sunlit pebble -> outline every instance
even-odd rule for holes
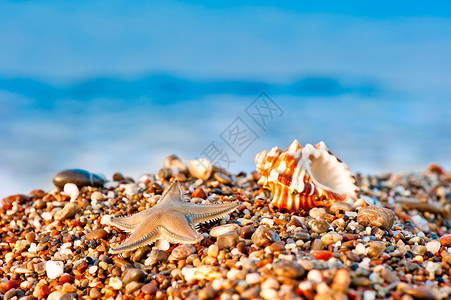
[[[36,253],[37,249],[37,247],[36,243],[32,243],[29,245],[28,252],[32,253]]]
[[[354,250],[357,255],[365,255],[367,254],[367,250],[364,245],[365,244],[360,243],[356,245],[355,250]]]
[[[167,251],[170,247],[170,245],[168,241],[164,239],[160,239],[155,242],[155,247],[160,250]]]
[[[232,255],[242,255],[244,254],[240,252],[237,248],[233,248],[231,252]]]
[[[346,210],[345,215],[349,217],[356,218],[358,214],[359,213],[351,211],[347,211]]]
[[[53,217],[51,213],[49,212],[43,212],[42,215],[41,215],[44,220],[48,221],[52,220]]]
[[[263,218],[262,220],[261,218],[260,224],[264,225],[265,224],[269,226],[270,227],[272,227],[274,224],[274,220],[269,218]]]
[[[103,225],[108,225],[110,224],[111,216],[112,215],[104,215],[101,217],[100,224]]]
[[[370,290],[365,290],[363,294],[363,300],[375,300],[376,298],[376,291]]]
[[[74,243],[74,247],[78,247],[81,246],[82,242],[81,240],[75,240]]]
[[[124,185],[124,194],[128,196],[131,196],[137,194],[138,190],[137,185],[133,183],[129,183],[129,184]]]
[[[50,279],[55,279],[62,275],[64,272],[64,263],[61,261],[47,261],[46,264],[45,268],[46,268],[47,277]]]
[[[66,183],[63,190],[65,194],[71,197],[71,200],[75,200],[79,195],[79,190],[77,186],[73,183]]]
[[[259,273],[250,273],[246,275],[246,283],[249,285],[255,284],[259,283],[260,275]]]
[[[119,182],[111,181],[106,182],[104,184],[104,188],[108,189],[111,188],[117,188],[119,186]]]
[[[314,269],[315,270],[310,270],[307,275],[307,279],[310,280],[317,282],[321,282],[323,279],[323,275],[322,277],[321,271]]]
[[[95,274],[97,271],[98,270],[98,266],[94,266],[96,265],[89,267],[88,272],[91,274]]]

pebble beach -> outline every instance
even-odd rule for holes
[[[256,183],[261,176],[256,172],[232,174],[215,166],[209,179],[198,179],[189,172],[175,172],[173,168],[163,168],[156,174],[144,174],[134,179],[118,172],[105,182],[99,177],[77,177],[76,184],[65,184],[50,191],[33,190],[26,194],[12,195],[1,200],[0,295],[3,299],[219,299],[224,300],[255,299],[273,300],[280,299],[451,299],[451,173],[432,163],[426,170],[417,173],[370,176],[355,175],[360,197],[354,204],[336,202],[329,208],[316,207],[307,212],[281,210],[270,205],[272,194]],[[238,208],[223,219],[197,226],[204,239],[196,244],[172,244],[164,240],[121,254],[111,254],[109,250],[124,241],[130,235],[109,224],[110,217],[131,215],[154,206],[171,183],[176,180],[181,184],[186,202],[200,204],[238,202]]]

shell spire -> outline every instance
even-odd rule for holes
[[[272,192],[273,198],[271,204],[282,209],[293,210],[308,210],[313,207],[320,206],[329,206],[336,201],[345,201],[350,202],[354,201],[358,198],[357,187],[355,184],[355,180],[347,166],[331,153],[323,142],[320,142],[314,146],[307,143],[303,148],[296,139],[284,152],[275,146],[269,151],[264,151],[257,154],[255,158],[257,171],[262,175],[258,183]]]

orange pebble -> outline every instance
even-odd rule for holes
[[[334,256],[334,255],[331,251],[323,250],[312,250],[310,253],[316,258],[314,259],[321,260],[328,260]]]
[[[446,234],[448,235],[445,235],[440,238],[440,242],[442,246],[451,246],[451,234]]]

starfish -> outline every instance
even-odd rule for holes
[[[179,182],[175,181],[170,186],[167,191],[156,205],[150,208],[130,216],[112,218],[109,223],[125,231],[132,232],[129,238],[116,247],[109,250],[113,253],[119,253],[133,250],[151,243],[159,239],[165,239],[173,243],[193,244],[202,240],[202,235],[197,232],[194,226],[196,224],[212,221],[220,219],[237,208],[238,202],[200,205],[192,203],[185,203],[182,199],[183,194]]]

